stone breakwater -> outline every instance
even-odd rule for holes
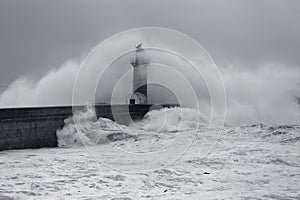
[[[63,128],[65,119],[73,115],[73,112],[85,110],[87,106],[58,106],[56,107],[37,107],[15,108],[0,108],[0,150],[37,148],[48,147],[57,147],[57,142],[56,131]],[[158,109],[162,107],[173,107],[177,105],[168,105],[154,106],[150,104],[143,105],[96,105],[95,110],[98,117],[108,118],[117,122],[120,124],[125,124],[129,123],[131,119],[136,120],[140,119],[151,109]]]

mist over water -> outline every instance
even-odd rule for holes
[[[275,64],[267,64],[259,67],[254,70],[244,69],[240,67],[229,67],[221,68],[221,72],[224,82],[227,94],[227,106],[226,125],[237,125],[253,123],[282,124],[299,124],[300,115],[299,106],[297,99],[300,95],[300,87],[299,83],[300,77],[300,69],[296,67],[287,67]],[[1,93],[0,98],[0,107],[44,106],[53,105],[70,105],[72,102],[72,90],[77,71],[79,68],[79,63],[72,61],[68,61],[62,65],[59,69],[50,71],[38,81],[34,81],[26,77],[22,77],[13,82],[8,88]],[[196,78],[191,77],[187,77],[197,95],[200,108],[206,119],[209,118],[210,104],[210,97],[204,84]],[[167,103],[169,98],[170,103],[176,103],[173,95],[162,88],[156,89],[151,87],[149,97],[152,103]],[[160,77],[166,79],[170,85],[173,83],[178,90],[184,92],[185,88],[177,81],[177,77],[165,76],[153,70],[149,72],[149,80],[151,77]],[[109,76],[105,79],[107,85],[113,85],[122,74],[115,69],[112,69]],[[97,93],[96,98],[100,103],[103,99],[109,100],[111,96],[110,86],[106,90],[102,86],[101,94]],[[130,83],[130,77],[124,85],[129,91],[132,87]],[[89,77],[86,77],[86,86],[89,87]],[[87,95],[88,89],[80,95]],[[123,94],[122,100],[127,97]],[[185,71],[185,76],[190,76]],[[110,78],[111,83],[107,82]],[[108,77],[113,77],[117,76],[113,79]],[[186,67],[182,67],[186,71]],[[185,99],[189,99],[188,95]],[[84,104],[88,102],[81,102]],[[177,69],[180,69],[180,65]]]
[[[40,79],[36,81],[29,78],[25,76],[20,78],[16,80],[5,90],[0,94],[0,107],[13,107],[36,106],[67,105],[71,104],[72,91],[75,78],[79,65],[76,61],[71,60],[64,63],[60,68],[50,71],[46,74]]]
[[[300,96],[300,67],[287,67],[283,65],[275,64],[266,64],[254,70],[230,67],[226,69],[221,69],[227,93],[227,123],[235,125],[257,123],[265,123],[273,125],[280,124],[300,124],[300,107],[296,100],[298,96]]]
[[[286,67],[275,64],[267,64],[252,70],[234,67],[221,68],[221,72],[224,82],[227,94],[227,106],[226,125],[237,125],[253,123],[282,124],[298,124],[300,117],[299,105],[297,99],[300,95],[300,87],[299,83],[300,69],[295,67]],[[62,65],[59,69],[50,71],[38,81],[33,81],[26,77],[22,77],[13,82],[8,88],[1,93],[0,98],[0,107],[44,106],[53,105],[70,105],[72,102],[72,90],[77,71],[79,68],[79,63],[72,61],[68,61]],[[199,79],[187,77],[196,93],[200,107],[206,117],[209,118],[210,102],[209,95],[203,82],[197,82]],[[156,89],[151,87],[149,97],[152,103],[167,103],[169,98],[170,103],[176,103],[173,95],[162,88]],[[179,84],[175,77],[169,76],[164,76],[154,70],[149,72],[149,80],[151,77],[160,77],[166,79],[171,84],[173,83],[179,91],[185,91],[181,84]],[[112,69],[109,76],[105,79],[107,85],[113,85],[122,74],[115,69]],[[102,86],[101,94],[97,93],[96,97],[100,103],[103,99],[109,100],[111,96],[110,86],[106,90]],[[130,77],[123,86],[132,89]],[[86,77],[86,86],[89,87],[88,83],[89,77]],[[82,91],[82,95],[89,95]],[[184,76],[190,76],[186,72]],[[115,80],[108,77],[114,77],[115,74]],[[112,82],[108,82],[109,78]],[[185,98],[189,99],[189,95]],[[88,102],[81,102],[84,104]]]

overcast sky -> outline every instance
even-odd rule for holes
[[[184,33],[195,39],[206,48],[221,69],[234,62],[238,67],[256,68],[260,63],[271,62],[279,63],[291,67],[300,67],[300,0],[246,0],[203,1],[197,0],[163,0],[66,0],[0,0],[0,85],[7,85],[21,76],[29,76],[39,78],[52,68],[58,68],[61,64],[70,59],[76,59],[80,61],[95,45],[113,34],[132,28],[148,26],[156,26],[174,29]]]
[[[52,0],[0,0],[0,107],[19,106],[26,106],[70,104],[72,95],[74,80],[79,66],[84,57],[99,43],[112,35],[129,29],[143,27],[160,27],[173,29],[182,32],[198,41],[208,52],[216,63],[222,75],[226,91],[227,107],[226,123],[233,124],[255,123],[260,122],[275,124],[299,124],[300,113],[300,0],[294,0],[192,0]],[[209,112],[209,96],[205,96],[205,92],[198,92],[199,99]],[[87,89],[90,85],[91,76],[86,76],[84,81],[87,85],[79,96],[85,97]],[[168,76],[172,81],[182,83],[175,78]],[[5,91],[2,85],[10,85]],[[95,75],[95,71],[91,70],[88,74]],[[198,88],[200,83],[196,82],[193,84]],[[135,40],[135,34],[128,37]],[[184,94],[188,100],[189,95]],[[103,92],[98,93],[103,96]]]

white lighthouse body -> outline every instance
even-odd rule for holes
[[[131,58],[131,64],[133,67],[133,93],[130,99],[130,103],[133,104],[147,104],[147,68],[150,63],[150,58],[146,55],[145,51],[141,46],[141,44],[136,47],[137,48],[135,52],[135,57]]]

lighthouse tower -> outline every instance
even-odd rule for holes
[[[138,44],[140,45],[134,46],[136,47],[135,56],[131,58],[131,64],[133,67],[133,92],[130,99],[130,104],[147,104],[147,68],[150,63],[150,58],[146,55],[145,51],[142,47],[142,43]]]

